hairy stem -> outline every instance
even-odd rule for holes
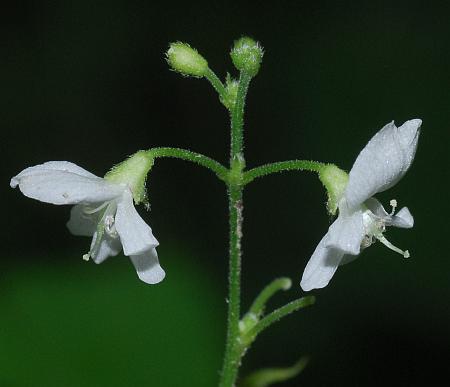
[[[303,170],[315,172],[319,172],[328,165],[324,163],[306,160],[290,160],[288,161],[276,162],[263,165],[252,169],[244,173],[243,183],[247,184],[256,178],[275,173],[286,171],[299,170]]]
[[[243,153],[243,126],[244,122],[243,118],[244,114],[245,101],[248,90],[249,85],[252,77],[247,72],[243,71],[240,74],[239,83],[236,100],[234,107],[231,113],[231,161],[239,160],[240,159],[244,160]]]
[[[245,100],[251,78],[251,76],[245,72],[241,72],[236,100],[235,104],[231,112],[231,138],[230,167],[228,183],[229,205],[230,248],[229,253],[229,287],[227,333],[225,353],[221,376],[220,387],[234,387],[242,355],[242,347],[240,341],[240,329],[239,331],[241,287],[240,285],[241,277],[241,246],[243,215],[243,170],[245,166],[245,161],[243,151],[243,120]]]
[[[315,302],[315,296],[307,296],[293,301],[275,310],[266,316],[257,323],[252,329],[247,332],[247,338],[250,342],[261,332],[282,318],[298,310],[311,305]]]
[[[156,148],[153,148],[147,151],[150,156],[154,158],[168,157],[172,158],[176,158],[192,162],[200,165],[214,172],[222,181],[227,181],[228,177],[228,169],[222,165],[218,162],[208,157],[198,153],[183,149],[178,148],[166,147],[160,147]]]
[[[230,229],[230,236],[229,277],[228,318],[228,329],[225,355],[222,373],[221,387],[230,387],[234,385],[240,363],[241,352],[239,322],[240,320],[240,288],[241,266],[241,248],[242,226],[242,188],[230,188],[229,193],[229,211],[230,217],[229,221]]]
[[[205,78],[208,80],[219,95],[221,98],[225,93],[225,87],[222,82],[213,71],[209,68],[208,68],[205,74]]]

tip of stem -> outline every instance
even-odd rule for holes
[[[287,290],[289,290],[292,286],[292,281],[291,279],[286,277],[287,278],[280,278],[281,286],[282,289],[286,291]]]

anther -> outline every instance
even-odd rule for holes
[[[409,258],[410,256],[410,254],[408,250],[406,250],[404,251],[399,248],[395,246],[390,242],[381,234],[380,235],[376,235],[376,238],[387,247],[392,250],[400,254],[405,258]]]
[[[83,254],[82,259],[85,261],[89,261],[90,257],[90,253],[85,253],[87,254]]]
[[[392,207],[391,213],[388,215],[393,216],[394,214],[398,204],[396,199],[392,199],[390,202],[390,206]]]

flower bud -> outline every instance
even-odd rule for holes
[[[234,107],[237,96],[237,94],[239,83],[238,81],[230,77],[228,73],[226,80],[225,88],[225,92],[221,95],[220,100],[223,105],[229,110],[231,111]]]
[[[145,184],[147,175],[154,163],[153,157],[150,157],[146,151],[138,151],[122,162],[116,165],[104,176],[105,180],[121,184],[126,184],[132,191],[134,201],[137,205],[142,202],[146,202],[147,197]]]
[[[196,49],[190,47],[187,43],[177,42],[175,43],[171,43],[167,52],[166,53],[166,59],[172,69],[184,75],[188,76],[203,77],[208,69],[208,62],[198,53]]]
[[[230,53],[233,63],[237,69],[241,71],[245,71],[252,76],[254,76],[258,73],[262,59],[263,55],[263,49],[259,43],[248,37],[242,37],[236,41],[233,48]]]
[[[347,185],[348,181],[348,174],[333,164],[328,164],[321,170],[319,174],[319,178],[325,187],[327,191],[328,196],[327,209],[330,214],[335,215],[338,207],[339,202],[343,195]]]

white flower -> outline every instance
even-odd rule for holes
[[[141,280],[147,283],[152,284],[162,281],[165,276],[164,270],[160,267],[156,250],[158,242],[153,235],[151,229],[138,214],[133,204],[133,180],[122,178],[130,175],[121,174],[122,179],[110,179],[98,177],[72,163],[65,161],[51,161],[43,164],[27,168],[11,179],[10,185],[13,189],[18,186],[25,196],[44,202],[58,205],[75,204],[71,211],[71,216],[67,226],[73,235],[93,236],[89,253],[83,256],[84,260],[92,259],[95,263],[100,263],[110,256],[115,256],[123,249],[124,255],[129,256]],[[133,156],[123,163],[133,160]]]
[[[414,221],[408,209],[404,207],[394,216],[397,201],[391,199],[392,212],[388,214],[378,200],[372,197],[376,193],[384,191],[396,184],[403,176],[410,166],[415,155],[421,123],[421,119],[414,119],[406,122],[401,126],[397,128],[393,122],[386,125],[372,138],[358,156],[349,174],[349,180],[343,195],[339,202],[339,216],[331,226],[316,248],[304,271],[301,282],[301,287],[306,291],[324,287],[328,284],[338,267],[355,259],[362,249],[369,246],[377,240],[405,257],[409,257],[409,252],[401,250],[390,243],[383,234],[387,225],[403,228],[412,228]]]

